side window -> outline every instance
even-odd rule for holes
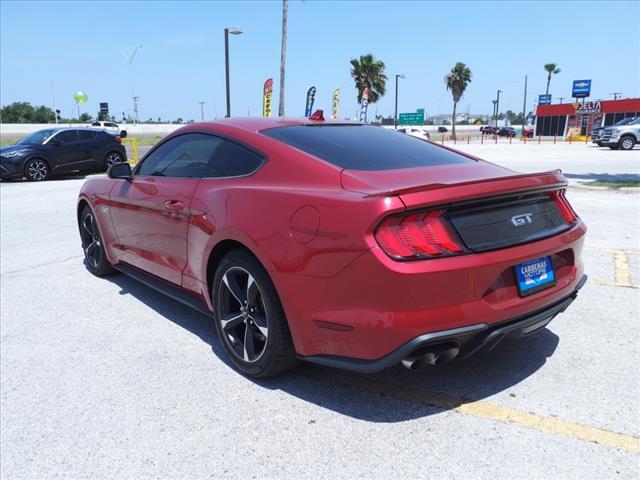
[[[212,135],[197,133],[191,133],[178,136],[167,141],[154,150],[141,164],[136,173],[137,175],[150,176],[161,176],[187,178],[198,178],[206,176],[213,154],[221,143],[221,139]]]
[[[230,141],[224,140],[216,152],[214,157],[205,176],[208,177],[229,177],[247,175],[256,170],[262,163],[262,158],[252,151],[242,146]]]
[[[76,143],[78,140],[78,130],[66,130],[62,131],[55,136],[55,139],[59,141],[60,143],[64,145]]]
[[[80,130],[79,133],[79,141],[81,142],[92,141],[96,139],[96,137],[97,131],[84,130]]]
[[[100,127],[100,122],[94,122],[93,121],[92,126],[96,127]]]

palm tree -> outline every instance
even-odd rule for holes
[[[375,60],[372,54],[367,54],[359,57],[359,59],[352,59],[350,62],[352,66],[351,73],[358,93],[357,96],[358,103],[361,102],[363,93],[365,88],[369,88],[369,102],[374,103],[386,93],[386,83],[387,77],[384,73],[385,65],[382,61]]]
[[[284,116],[285,112],[284,102],[285,94],[285,73],[286,55],[287,33],[288,2],[288,0],[283,0],[282,27],[281,53],[280,76],[279,104],[278,113],[279,116]]]
[[[452,137],[455,138],[455,133],[456,111],[457,105],[472,78],[472,74],[469,68],[463,62],[457,62],[448,74],[444,78],[447,90],[451,90],[453,99],[452,130]]]
[[[548,72],[547,84],[546,91],[546,95],[548,95],[549,91],[550,82],[553,74],[557,74],[561,72],[561,70],[557,65],[556,63],[548,63],[550,64],[545,64],[544,67],[545,71]]]

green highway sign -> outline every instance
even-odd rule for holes
[[[425,109],[417,109],[417,111],[412,113],[400,113],[398,123],[400,125],[423,125],[424,121],[424,115]]]

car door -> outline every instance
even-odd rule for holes
[[[152,150],[136,168],[130,181],[118,180],[110,192],[111,215],[117,236],[115,247],[121,260],[142,270],[177,285],[182,284],[182,274],[187,262],[187,236],[190,217],[190,203],[195,189],[213,154],[221,141],[218,137],[201,133],[186,133],[169,139]]]
[[[95,169],[104,165],[104,160],[101,145],[99,139],[99,131],[97,130],[84,129],[78,131],[79,142],[78,145],[83,152],[83,156],[85,157],[85,161],[78,167],[85,169]]]
[[[46,144],[46,148],[50,163],[52,173],[60,173],[78,170],[82,164],[86,161],[86,152],[79,147],[78,130],[74,129],[68,129],[59,132],[48,140]]]

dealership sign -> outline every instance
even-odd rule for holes
[[[591,79],[587,80],[574,80],[573,83],[572,93],[572,97],[577,98],[584,98],[590,96],[591,84]]]
[[[552,98],[551,94],[541,94],[543,95],[539,95],[538,105],[546,105],[551,104],[551,98]]]
[[[596,113],[601,113],[601,101],[590,101],[583,104],[572,104],[576,110],[576,115],[586,115]]]

